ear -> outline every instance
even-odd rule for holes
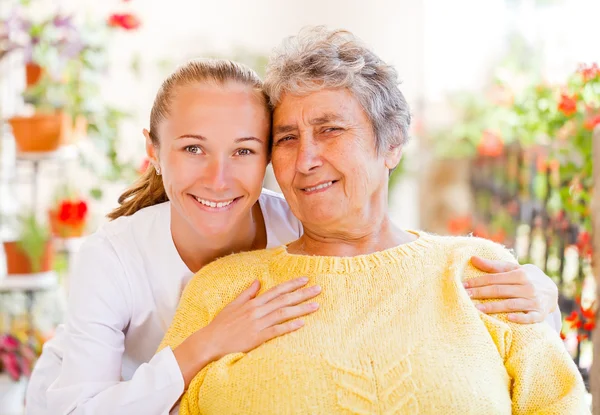
[[[399,163],[402,156],[402,145],[398,145],[390,148],[385,156],[385,163],[386,167],[390,170],[394,169]]]
[[[146,141],[145,148],[146,146],[146,151],[148,158],[153,165],[154,165],[155,169],[159,166],[158,152],[156,147],[153,143],[148,130],[147,129],[143,129],[143,133],[145,137]]]

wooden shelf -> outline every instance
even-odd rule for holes
[[[41,273],[22,275],[9,275],[3,278],[0,278],[0,292],[29,291],[40,291],[52,289],[58,287],[58,275],[53,271]]]
[[[70,145],[66,145],[61,147],[55,151],[49,152],[16,152],[16,159],[19,161],[27,161],[36,162],[50,160],[54,160],[63,161],[76,159],[78,155],[78,149],[76,145],[72,144]]]

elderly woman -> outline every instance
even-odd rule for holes
[[[304,234],[296,241],[282,247],[228,256],[204,267],[187,286],[173,322],[160,347],[175,347],[199,328],[207,326],[222,309],[258,277],[265,290],[300,274],[322,287],[318,311],[297,321],[304,329],[270,341],[248,353],[230,354],[208,365],[194,378],[181,401],[181,414],[497,414],[586,414],[583,381],[557,335],[545,324],[520,325],[510,322],[505,315],[486,316],[473,305],[462,282],[482,274],[468,262],[471,256],[516,261],[506,249],[486,240],[469,237],[441,237],[418,231],[404,231],[393,226],[388,214],[388,177],[399,161],[411,119],[408,106],[397,86],[397,73],[347,32],[314,28],[286,41],[269,63],[266,87],[274,109],[272,161],[276,178],[291,208],[304,227]],[[252,312],[275,319],[286,313],[287,307],[273,312],[274,305],[268,303]]]

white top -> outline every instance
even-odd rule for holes
[[[130,217],[123,217],[106,224],[84,242],[76,258],[70,282],[67,320],[64,326],[59,326],[54,337],[44,345],[43,353],[37,363],[27,390],[27,414],[116,414],[167,414],[183,393],[184,381],[176,360],[170,347],[155,353],[171,322],[183,289],[193,275],[181,259],[173,243],[170,228],[170,202],[143,209]],[[292,214],[282,195],[264,189],[259,199],[267,231],[267,247],[276,247],[296,239],[301,235],[302,225]]]
[[[26,413],[30,415],[82,414],[91,415],[168,414],[183,392],[184,381],[171,349],[167,348],[155,355],[156,350],[171,322],[183,289],[192,274],[181,259],[173,243],[170,230],[170,203],[165,203],[144,209],[131,216],[120,218],[106,224],[84,242],[78,254],[70,280],[69,310],[66,324],[58,327],[55,336],[44,345],[43,353],[36,365],[28,387]],[[265,220],[268,247],[276,247],[296,239],[302,234],[302,226],[292,214],[282,195],[264,189],[259,201]],[[557,309],[547,320],[556,331],[560,331],[560,313]],[[171,413],[177,413],[176,406]]]

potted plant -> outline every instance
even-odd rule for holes
[[[0,413],[5,414],[13,414],[22,413],[26,386],[25,379],[30,375],[37,353],[28,343],[9,333],[0,334]]]
[[[62,238],[74,238],[83,236],[86,227],[89,214],[88,204],[84,199],[80,197],[78,193],[66,186],[58,191],[54,199],[54,202],[48,212],[51,231],[53,235]]]
[[[3,242],[6,256],[7,275],[17,275],[37,273],[50,271],[52,268],[54,255],[50,231],[47,226],[39,222],[33,213],[23,217],[19,220],[20,230],[17,240]]]

